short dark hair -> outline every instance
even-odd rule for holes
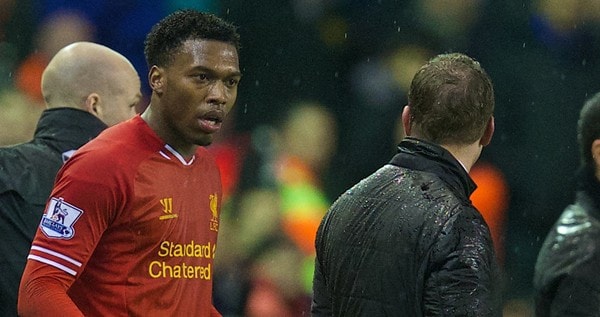
[[[482,137],[488,122],[493,114],[495,102],[493,86],[490,78],[478,62],[470,57],[460,53],[450,53],[437,55],[420,68],[413,78],[408,96],[409,105],[411,109],[411,126],[417,135],[428,141],[440,144],[470,144]]]
[[[240,37],[234,25],[212,14],[189,9],[187,10],[179,10],[167,16],[153,26],[146,38],[144,44],[144,53],[149,68],[154,65],[161,66],[168,66],[172,60],[171,58],[174,52],[179,49],[184,42],[191,39],[196,39],[215,40],[233,44],[238,51],[240,47]]]
[[[596,139],[600,139],[600,91],[586,101],[580,112],[577,128],[577,135],[580,148],[581,162],[585,165],[593,166],[593,159],[591,149],[592,144]]]

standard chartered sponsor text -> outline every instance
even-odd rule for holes
[[[198,279],[211,280],[211,263],[201,264],[197,264],[199,259],[208,259],[210,263],[214,257],[216,246],[214,243],[209,242],[205,244],[199,244],[192,240],[188,243],[182,244],[169,241],[163,241],[160,246],[157,255],[162,258],[167,258],[164,260],[157,260],[150,262],[148,269],[150,277],[155,278],[173,278]],[[170,262],[166,260],[174,258],[181,259],[181,261]]]

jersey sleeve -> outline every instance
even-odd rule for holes
[[[99,160],[81,157],[70,162],[59,172],[55,186],[47,203],[45,211],[32,244],[25,271],[21,283],[19,298],[19,312],[48,316],[65,316],[65,311],[78,312],[77,308],[67,295],[67,291],[84,269],[102,235],[116,215],[122,210],[123,199],[127,194],[126,176],[119,173],[118,167]]]

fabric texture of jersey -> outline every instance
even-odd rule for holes
[[[594,170],[589,167],[581,170],[578,176],[578,187],[574,203],[566,207],[548,234],[539,252],[534,275],[535,301],[535,313],[537,317],[554,316],[600,316],[600,277],[597,270],[600,265],[600,183],[594,176]]]
[[[399,153],[386,165],[345,192],[332,206],[324,218],[318,230],[316,244],[317,257],[313,287],[314,291],[312,312],[315,316],[500,316],[499,271],[489,230],[483,218],[470,202],[469,195],[475,190],[475,185],[459,162],[446,150],[436,145],[407,137],[399,146]]]
[[[32,140],[25,143],[0,148],[0,212],[2,220],[0,224],[3,240],[0,246],[0,266],[2,270],[0,277],[0,316],[17,316],[17,299],[19,284],[31,244],[58,171],[63,164],[63,156],[67,156],[104,130],[107,126],[89,112],[71,108],[53,108],[44,111],[39,120]]]
[[[68,290],[68,295],[86,316],[209,316],[213,310],[211,292],[221,199],[221,186],[219,172],[214,160],[203,147],[199,147],[192,160],[188,162],[160,139],[140,117],[140,116],[108,129],[97,138],[83,147],[60,171],[29,256],[30,263],[25,273],[37,280],[59,279]],[[26,287],[29,298],[35,297],[35,287]]]

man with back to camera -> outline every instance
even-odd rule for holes
[[[81,148],[58,173],[57,180],[31,248],[19,292],[19,315],[26,316],[220,316],[212,304],[213,260],[215,253],[222,197],[220,174],[214,159],[204,147],[212,142],[212,138],[235,103],[240,75],[238,52],[239,36],[233,25],[213,15],[191,10],[173,12],[153,26],[145,41],[145,53],[149,69],[148,78],[152,91],[149,105],[141,115],[107,130]],[[66,212],[64,224],[53,215]]]
[[[402,121],[407,137],[398,145],[398,152],[389,163],[345,192],[329,209],[318,230],[316,244],[317,257],[313,285],[312,316],[500,316],[501,312],[498,284],[499,271],[489,230],[481,215],[471,203],[468,196],[477,188],[467,173],[479,157],[484,146],[489,145],[494,129],[494,93],[491,80],[478,62],[463,54],[440,54],[419,69],[412,81],[407,104],[402,113]]]
[[[89,42],[76,42],[65,47],[56,53],[43,72],[41,87],[47,109],[41,114],[33,139],[29,142],[0,148],[0,231],[3,235],[3,241],[0,245],[0,266],[2,270],[0,277],[0,316],[16,316],[19,283],[36,229],[40,221],[57,172],[64,162],[73,152],[98,134],[107,127],[131,118],[135,115],[135,106],[141,98],[139,77],[135,69],[125,57],[107,47]]]
[[[580,112],[577,132],[581,162],[577,175],[576,195],[574,203],[566,207],[547,235],[538,255],[534,273],[535,313],[536,317],[557,316],[600,316],[600,278],[597,273],[600,260],[600,93],[597,93],[586,101]]]

